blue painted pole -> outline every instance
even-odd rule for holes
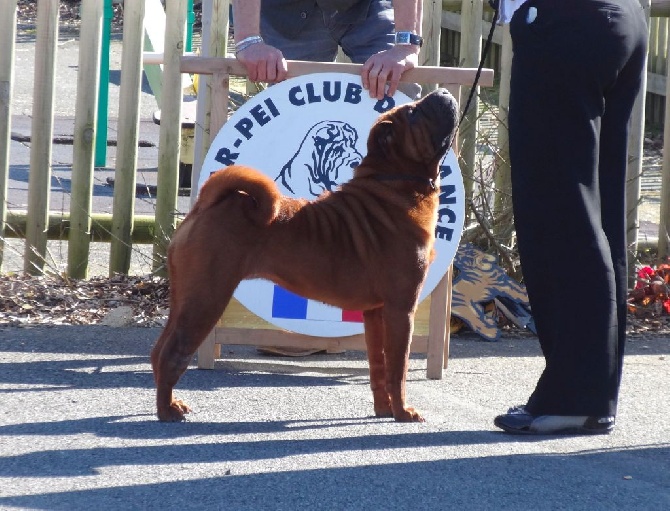
[[[95,153],[94,164],[95,167],[106,167],[107,146],[108,124],[109,81],[111,24],[113,16],[113,11],[112,0],[105,0],[104,9],[101,50],[100,75],[98,106]]]

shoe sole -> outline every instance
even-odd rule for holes
[[[579,427],[571,427],[548,431],[543,431],[527,429],[518,429],[510,428],[494,420],[494,424],[505,432],[510,434],[532,436],[532,435],[536,436],[543,435],[547,436],[570,435],[602,435],[611,433],[614,428],[612,427],[600,429],[595,429]]]

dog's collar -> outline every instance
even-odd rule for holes
[[[423,184],[427,186],[433,190],[437,190],[436,183],[434,179],[426,178],[414,175],[398,174],[373,174],[369,176],[379,181],[406,181],[417,182]]]

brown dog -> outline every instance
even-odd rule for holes
[[[354,178],[332,193],[325,193],[312,202],[281,196],[273,180],[252,169],[235,165],[213,174],[203,186],[196,204],[174,235],[168,251],[170,279],[170,311],[167,325],[152,350],[151,359],[157,390],[157,414],[161,421],[180,421],[191,410],[181,401],[173,398],[173,389],[192,357],[221,316],[241,279],[266,278],[299,295],[346,309],[364,311],[364,323],[375,415],[394,418],[398,421],[424,421],[419,413],[405,404],[405,389],[410,342],[419,294],[433,256],[439,188],[436,184],[440,161],[452,142],[457,120],[457,103],[447,91],[441,88],[417,102],[400,106],[382,114],[370,130],[367,155],[355,170]]]

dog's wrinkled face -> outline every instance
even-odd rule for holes
[[[368,155],[385,158],[390,161],[414,162],[418,164],[433,165],[441,159],[449,148],[454,136],[458,120],[458,108],[456,100],[446,89],[437,89],[419,101],[399,106],[381,115],[372,128],[368,144]]]

